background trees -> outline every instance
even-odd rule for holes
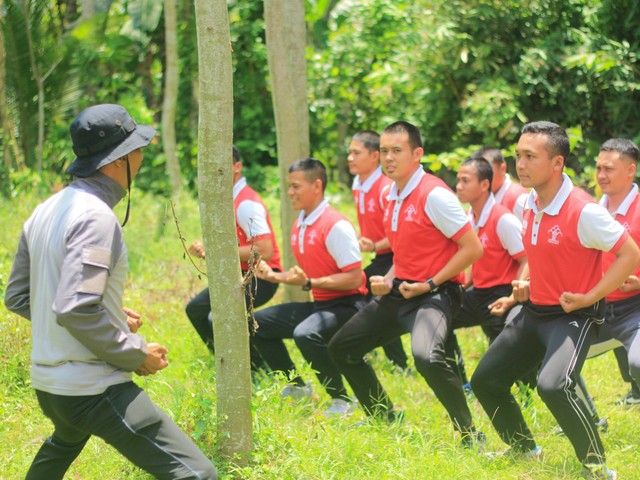
[[[424,133],[428,158],[436,170],[454,166],[472,145],[494,144],[508,150],[523,122],[547,117],[570,129],[576,147],[570,165],[586,182],[597,145],[610,136],[638,137],[640,20],[638,3],[632,0],[524,0],[420,0],[416,1],[362,0],[306,0],[308,89],[311,153],[330,164],[334,178],[348,184],[344,163],[345,141],[354,131],[365,128],[377,129],[400,117],[417,123]],[[65,131],[69,119],[80,109],[99,100],[124,102],[142,120],[160,123],[167,68],[163,3],[140,0],[3,0],[1,17],[6,53],[5,83],[7,120],[0,150],[6,158],[0,173],[14,182],[3,182],[5,193],[26,175],[14,173],[23,166],[38,170],[38,120],[43,127],[42,170],[58,171],[71,160]],[[269,83],[262,2],[228,0],[234,71],[234,139],[244,157],[251,182],[269,191],[278,189],[275,125]],[[196,183],[197,60],[193,3],[177,0],[178,96],[175,119],[176,149],[182,175],[192,190]],[[167,161],[160,145],[156,145],[143,188],[167,192],[170,180],[162,166]],[[30,56],[28,36],[34,45]]]

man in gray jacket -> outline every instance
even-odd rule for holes
[[[124,197],[139,169],[142,159],[141,149],[147,146],[155,135],[154,128],[137,124],[122,106],[105,104],[91,107],[81,112],[71,124],[70,131],[76,158],[66,172],[76,177],[70,185],[41,204],[24,225],[5,296],[6,308],[32,321],[31,381],[43,412],[54,424],[54,431],[39,450],[27,474],[26,479],[61,479],[92,435],[97,435],[116,448],[133,463],[158,478],[216,479],[216,469],[183,431],[132,381],[132,372],[150,376],[167,367],[167,348],[157,343],[148,343],[135,332],[140,324],[140,315],[123,307],[123,291],[128,268],[127,251],[121,228],[112,209]]]

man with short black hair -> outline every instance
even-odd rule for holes
[[[493,171],[493,178],[491,190],[497,203],[506,207],[515,214],[518,219],[522,219],[525,201],[528,194],[528,190],[519,184],[513,181],[507,171],[507,164],[499,148],[492,147],[483,147],[472,154],[472,157],[478,157],[483,158],[491,164]]]
[[[384,230],[383,217],[388,201],[388,195],[392,180],[384,175],[380,166],[379,141],[379,133],[368,130],[356,133],[353,137],[349,147],[348,164],[350,173],[355,176],[352,187],[360,232],[359,243],[362,252],[371,252],[376,255],[371,262],[364,270],[367,280],[367,288],[370,290],[369,277],[385,275],[393,265],[393,254]],[[400,338],[382,347],[387,357],[398,367],[404,371],[407,367],[407,357]],[[371,291],[366,299],[372,299]]]
[[[640,151],[632,140],[613,137],[602,144],[596,163],[596,178],[604,195],[600,202],[618,223],[622,224],[636,242],[640,244],[640,197],[637,186],[634,182],[640,157]],[[632,390],[621,400],[621,404],[628,405],[640,403],[640,389],[638,385],[640,378],[640,267],[628,277],[619,289],[606,296],[607,307],[602,334],[605,337],[612,337],[623,343],[626,357],[617,352],[616,354],[624,379],[631,383]],[[607,269],[616,258],[607,252],[603,257],[603,270]]]
[[[293,338],[304,357],[317,372],[318,379],[331,398],[331,404],[325,412],[326,416],[352,414],[352,406],[339,372],[328,355],[326,345],[338,329],[365,304],[366,279],[361,267],[361,255],[355,230],[345,217],[330,206],[324,195],[327,179],[326,169],[318,159],[307,158],[290,165],[288,177],[288,193],[294,209],[301,212],[291,231],[291,245],[298,264],[285,272],[274,272],[266,262],[261,262],[257,272],[258,276],[268,281],[299,286],[313,294],[314,301],[285,303],[258,311],[255,316],[258,327],[254,339],[255,344],[271,370],[293,373],[293,377],[283,391],[281,396],[297,398],[311,395],[311,389],[298,374],[282,339]]]
[[[523,186],[534,188],[527,200],[523,224],[523,240],[528,261],[530,281],[514,281],[514,298],[526,302],[520,313],[508,324],[481,359],[471,380],[473,390],[503,441],[511,446],[513,453],[529,459],[537,458],[541,453],[510,390],[516,380],[540,364],[537,391],[571,442],[588,478],[616,479],[616,472],[606,468],[604,450],[598,431],[589,411],[576,395],[575,386],[590,346],[595,338],[597,325],[602,323],[605,310],[604,297],[617,288],[640,264],[640,250],[620,224],[614,221],[605,209],[596,203],[581,189],[575,188],[563,169],[570,152],[569,139],[564,129],[551,122],[541,121],[524,125],[516,150],[518,174]],[[602,268],[602,252],[611,252],[616,258],[603,275]]]
[[[39,450],[27,474],[26,479],[61,479],[92,435],[102,438],[137,466],[160,479],[216,479],[217,475],[214,467],[182,430],[133,382],[131,371],[143,376],[155,374],[167,366],[167,348],[157,343],[149,343],[135,333],[141,324],[139,315],[121,305],[128,266],[127,249],[120,226],[112,209],[124,196],[139,170],[142,160],[142,149],[150,143],[155,134],[154,128],[137,124],[124,108],[118,105],[104,104],[86,108],[74,120],[70,128],[76,158],[66,172],[76,177],[70,185],[38,206],[24,226],[5,295],[5,304],[8,309],[30,320],[32,324],[31,380],[43,413],[53,421],[55,429]]]
[[[507,312],[493,315],[491,309],[497,300],[511,295],[512,289],[511,282],[519,278],[527,264],[521,233],[522,225],[507,207],[497,203],[491,191],[493,170],[488,161],[480,157],[472,157],[462,162],[457,175],[456,192],[460,201],[470,205],[468,216],[483,246],[483,256],[472,264],[467,280],[467,286],[460,312],[453,318],[452,331],[447,347],[447,353],[450,357],[454,351],[459,351],[455,329],[479,325],[487,336],[491,344],[503,329]],[[468,382],[463,362],[458,359],[459,373],[464,386]]]
[[[387,126],[382,133],[380,141],[381,162],[385,173],[394,180],[384,218],[385,231],[394,254],[393,267],[386,275],[370,278],[372,291],[377,296],[347,322],[329,343],[329,351],[368,415],[384,419],[397,418],[392,402],[380,383],[372,367],[363,357],[366,353],[407,333],[411,333],[411,346],[416,367],[447,411],[456,430],[460,432],[463,444],[470,447],[485,439],[475,428],[460,381],[445,358],[444,345],[450,330],[451,320],[460,307],[465,268],[482,255],[482,246],[468,219],[453,192],[441,179],[424,172],[420,161],[424,153],[420,131],[409,122],[400,121]]]

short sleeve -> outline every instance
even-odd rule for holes
[[[325,244],[328,251],[337,264],[338,268],[343,269],[351,270],[350,266],[356,265],[360,266],[362,259],[356,233],[352,225],[346,220],[340,220],[332,227],[326,239]]]
[[[578,225],[578,235],[581,243],[584,247],[597,249],[603,251],[611,251],[616,245],[626,234],[624,227],[614,219],[605,208],[596,203],[588,203],[583,209],[580,215]]]
[[[267,222],[267,212],[263,205],[256,201],[246,200],[241,202],[236,211],[236,221],[245,234],[249,239],[262,236],[269,235],[272,233]]]
[[[452,238],[466,226],[469,225],[469,218],[465,213],[456,196],[449,190],[442,187],[435,187],[429,194],[425,203],[424,211],[436,227],[448,238]]]
[[[524,253],[524,247],[522,239],[522,224],[514,214],[506,213],[499,218],[496,226],[496,230],[499,238],[504,249],[507,250],[512,257],[516,258],[520,256]]]

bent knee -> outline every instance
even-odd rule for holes
[[[497,376],[491,368],[483,368],[482,361],[477,367],[470,380],[471,386],[474,392],[488,391],[495,392],[509,390],[511,387],[512,382],[509,382],[505,377]]]
[[[560,396],[566,396],[567,386],[566,381],[555,380],[551,380],[540,377],[537,384],[537,391],[542,400],[547,404],[547,400]]]

